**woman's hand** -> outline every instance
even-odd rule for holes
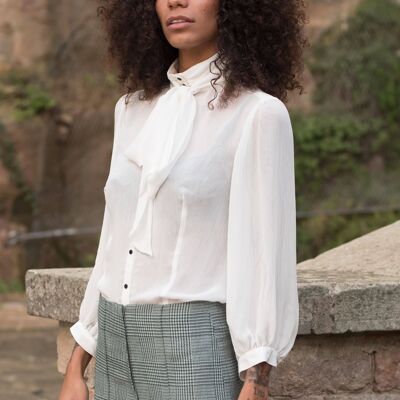
[[[81,374],[69,372],[66,372],[59,396],[59,400],[88,400],[89,396],[89,392],[85,380]]]
[[[77,344],[75,344],[67,369],[63,382],[59,396],[59,400],[88,400],[89,396],[89,391],[84,378],[84,372],[92,356]]]
[[[240,393],[238,400],[269,400],[269,393],[268,389],[269,385],[269,374],[272,367],[271,365],[265,362],[263,362],[250,368],[246,371],[246,375],[244,384]]]

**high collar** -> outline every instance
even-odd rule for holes
[[[177,71],[178,61],[178,57],[173,61],[167,71],[167,76],[171,84],[171,87],[187,86],[195,90],[211,85],[210,80],[218,76],[219,72],[213,62],[218,56],[218,51],[208,58],[198,63],[193,65],[181,73]],[[222,79],[222,75],[218,81],[219,83]]]

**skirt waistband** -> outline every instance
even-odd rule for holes
[[[154,336],[158,337],[175,336],[187,336],[200,335],[210,331],[211,326],[215,328],[215,332],[227,331],[226,316],[226,303],[201,300],[161,304],[155,303],[135,303],[124,305],[108,300],[100,293],[99,312],[107,315],[109,323],[108,329],[118,329],[118,324],[111,323],[115,317],[115,322],[121,318],[124,320],[125,327],[137,336]]]
[[[135,303],[124,305],[108,300],[100,292],[100,299],[104,302],[111,306],[118,308],[123,308],[127,310],[134,310],[137,312],[143,312],[147,313],[151,310],[172,309],[177,312],[181,311],[183,312],[188,309],[188,305],[192,309],[208,309],[210,310],[215,309],[219,309],[226,310],[226,303],[222,303],[217,301],[197,300],[186,301],[165,303],[161,304],[157,303]]]

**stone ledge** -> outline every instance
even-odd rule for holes
[[[317,257],[298,264],[298,271],[300,314],[299,334],[336,334],[349,332],[388,331],[400,330],[400,237],[400,220],[321,254]],[[26,274],[26,290],[28,314],[40,316],[73,323],[78,319],[79,309],[92,268],[60,268],[58,269],[29,269]]]
[[[50,269],[32,269],[27,271],[25,278],[26,291],[27,311],[28,314],[40,316],[73,323],[77,321],[79,313],[79,309],[92,268],[52,268]]]

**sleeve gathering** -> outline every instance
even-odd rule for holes
[[[289,114],[283,102],[273,96],[260,102],[256,107],[251,123],[247,124],[238,144],[233,165],[229,205],[227,248],[227,283],[226,317],[238,363],[238,372],[241,380],[245,381],[245,370],[263,361],[275,367],[290,351],[294,344],[298,329],[299,310],[297,284],[296,259],[296,219],[294,153],[294,140]]]
[[[102,225],[97,252],[94,265],[87,285],[83,299],[80,306],[78,321],[70,327],[70,331],[76,342],[86,351],[94,357],[97,345],[98,329],[97,317],[99,297],[98,283],[103,274],[103,268],[104,252],[106,248],[106,244],[110,235],[110,214],[106,203],[104,210]],[[114,111],[114,130],[112,154],[111,155],[110,170],[111,170],[117,149],[117,132],[121,115],[124,99],[123,95],[116,103]]]

